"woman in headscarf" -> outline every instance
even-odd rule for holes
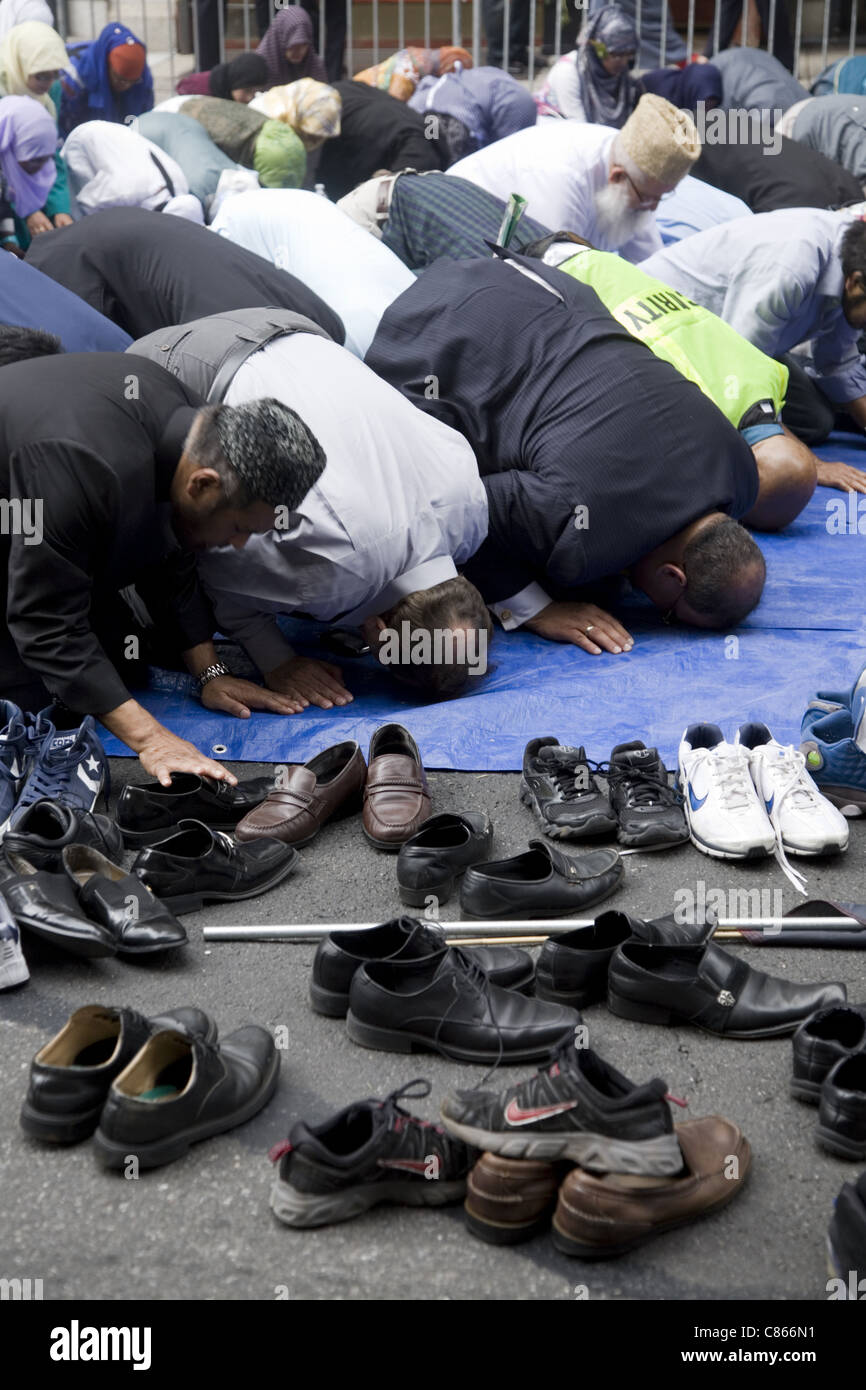
[[[403,101],[407,101],[413,96],[421,79],[429,76],[438,77],[454,71],[459,63],[464,70],[473,67],[472,56],[463,48],[447,46],[435,50],[411,47],[402,49],[376,65],[356,74],[354,80],[376,87]]]
[[[308,153],[320,147],[327,139],[339,136],[341,125],[341,97],[332,86],[309,79],[303,79],[285,86],[276,87],[255,97],[249,106],[270,119],[278,120],[292,128],[299,137]]]
[[[53,159],[57,143],[57,130],[52,116],[42,105],[23,96],[11,96],[0,99],[0,243],[4,249],[23,257],[21,230],[26,219],[43,207],[56,177]]]
[[[0,41],[0,97],[13,96],[25,97],[44,108],[55,124],[54,163],[54,178],[49,184],[44,206],[30,212],[25,221],[20,221],[17,232],[19,242],[26,249],[32,236],[71,224],[67,174],[65,164],[58,150],[59,141],[57,128],[61,94],[60,75],[67,62],[65,46],[56,31],[48,24],[37,21],[26,21],[9,30]]]
[[[41,22],[53,27],[54,19],[52,12],[45,0],[0,0],[0,37],[4,36],[10,29],[19,24],[29,21]]]
[[[65,135],[84,121],[99,120],[123,123],[126,119],[152,109],[154,102],[152,77],[146,61],[146,48],[125,25],[114,23],[106,25],[94,42],[69,45],[68,52],[71,63],[63,81],[63,98],[60,117],[61,132]]]
[[[324,83],[328,81],[325,63],[315,52],[313,45],[313,24],[309,13],[299,5],[294,4],[278,10],[256,51],[266,60],[270,85],[283,85],[308,77]]]
[[[540,115],[554,115],[585,122],[622,128],[637,103],[640,92],[632,75],[638,43],[635,26],[627,14],[617,5],[608,5],[584,21],[575,50],[555,64],[537,100]]]
[[[113,207],[140,207],[146,210],[173,214],[201,224],[204,220],[202,204],[191,193],[184,171],[170,156],[130,126],[113,122],[94,121],[83,123],[71,133],[64,145],[64,155],[79,208],[85,216]]]
[[[176,85],[176,92],[181,95],[210,96],[247,104],[259,93],[267,90],[270,85],[266,61],[257,53],[242,53],[228,62],[220,63],[209,72],[194,72],[180,79]]]
[[[306,171],[306,157],[303,143],[293,129],[278,120],[270,119],[250,105],[208,97],[193,97],[184,102],[180,113],[199,121],[215,144],[235,163],[256,170],[262,188],[296,188],[303,184]]]

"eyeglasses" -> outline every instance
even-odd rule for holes
[[[672,189],[657,197],[647,195],[640,190],[626,170],[622,169],[625,176],[638,198],[639,207],[649,210],[658,204],[672,197],[675,191]]]

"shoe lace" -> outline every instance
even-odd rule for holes
[[[748,760],[737,750],[729,751],[720,750],[714,754],[704,751],[702,762],[718,791],[720,799],[725,809],[732,810],[744,809],[754,801],[755,792],[749,769]]]
[[[569,750],[557,750],[544,761],[545,771],[564,801],[572,802],[598,793],[591,773],[601,770],[600,765]],[[583,785],[584,777],[583,772],[586,768],[586,785]]]
[[[469,986],[485,1005],[496,1029],[498,1048],[497,1059],[479,1084],[480,1088],[493,1075],[501,1063],[504,1051],[502,1033],[494,1012],[490,998],[490,980],[483,969],[459,947],[451,947],[451,960],[459,969],[450,975],[454,996],[438,1023],[434,1038],[434,1044],[447,1056],[447,1050],[439,1041],[441,1031],[455,1005],[460,997],[460,986],[461,982]]]
[[[767,763],[773,777],[775,794],[772,809],[768,814],[775,833],[776,843],[774,854],[777,861],[794,888],[805,896],[807,877],[789,863],[784,847],[781,824],[781,812],[783,804],[789,800],[801,810],[818,808],[821,798],[806,770],[804,754],[790,744],[784,750],[784,754]]]
[[[683,805],[683,794],[660,776],[630,764],[616,763],[605,764],[603,770],[608,780],[611,790],[621,788],[629,806],[646,806],[658,804],[671,807]]]
[[[416,1078],[390,1093],[380,1102],[380,1108],[385,1111],[389,1126],[398,1134],[411,1129],[434,1132],[440,1135],[444,1132],[443,1128],[412,1114],[398,1103],[401,1099],[420,1099],[429,1096],[432,1090],[432,1083],[424,1078]]]

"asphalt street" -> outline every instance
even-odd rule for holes
[[[204,924],[380,921],[399,914],[394,858],[370,848],[355,817],[328,827],[302,854],[301,867],[284,886],[257,900],[186,916],[190,945],[161,963],[86,962],[28,946],[31,983],[0,997],[0,1166],[3,1194],[0,1228],[0,1277],[42,1279],[44,1299],[270,1300],[279,1299],[804,1300],[826,1300],[825,1236],[835,1194],[860,1168],[825,1154],[814,1142],[815,1111],[790,1099],[791,1041],[727,1042],[687,1028],[671,1029],[619,1020],[599,1005],[586,1012],[590,1044],[635,1081],[659,1074],[688,1105],[676,1118],[721,1113],[739,1124],[753,1147],[753,1171],[739,1198],[717,1216],[668,1234],[626,1257],[600,1264],[570,1260],[555,1251],[546,1235],[513,1249],[487,1246],[465,1232],[460,1208],[437,1210],[379,1208],[347,1224],[304,1233],[281,1227],[267,1205],[273,1169],[266,1154],[300,1116],[316,1121],[357,1098],[384,1094],[419,1075],[433,1082],[429,1100],[412,1103],[416,1113],[432,1119],[446,1091],[479,1083],[485,1070],[425,1054],[403,1056],[365,1050],[348,1040],[342,1022],[314,1015],[306,1002],[313,944],[211,944],[202,941]],[[64,1149],[26,1139],[17,1124],[32,1055],[84,1003],[128,1004],[150,1015],[187,1002],[213,1014],[223,1036],[246,1022],[259,1022],[285,1041],[278,1094],[252,1123],[194,1148],[183,1160],[133,1179],[100,1170],[88,1143]],[[775,864],[739,866],[712,860],[686,845],[671,852],[628,856],[624,883],[609,903],[640,915],[660,916],[692,894],[724,889],[735,912],[741,893],[764,894],[763,910],[792,906],[795,894]],[[495,825],[495,857],[520,851],[537,830],[517,798],[518,774],[431,774],[434,810],[487,809]],[[751,964],[795,981],[845,981],[851,1002],[866,1000],[866,969],[862,953],[736,946]],[[866,879],[866,821],[852,822],[851,847],[842,860],[806,862],[809,895],[863,902]],[[143,775],[135,762],[118,760],[111,767],[116,788]],[[502,1067],[493,1084],[509,1084],[532,1069]],[[248,764],[232,766],[239,777],[256,776],[270,769]],[[442,910],[443,920],[459,915],[454,900]]]

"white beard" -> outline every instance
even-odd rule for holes
[[[636,210],[629,206],[627,193],[621,192],[621,185],[607,183],[595,196],[594,203],[596,222],[596,239],[599,249],[615,251],[641,232],[649,229],[655,223],[655,212],[646,210]]]

